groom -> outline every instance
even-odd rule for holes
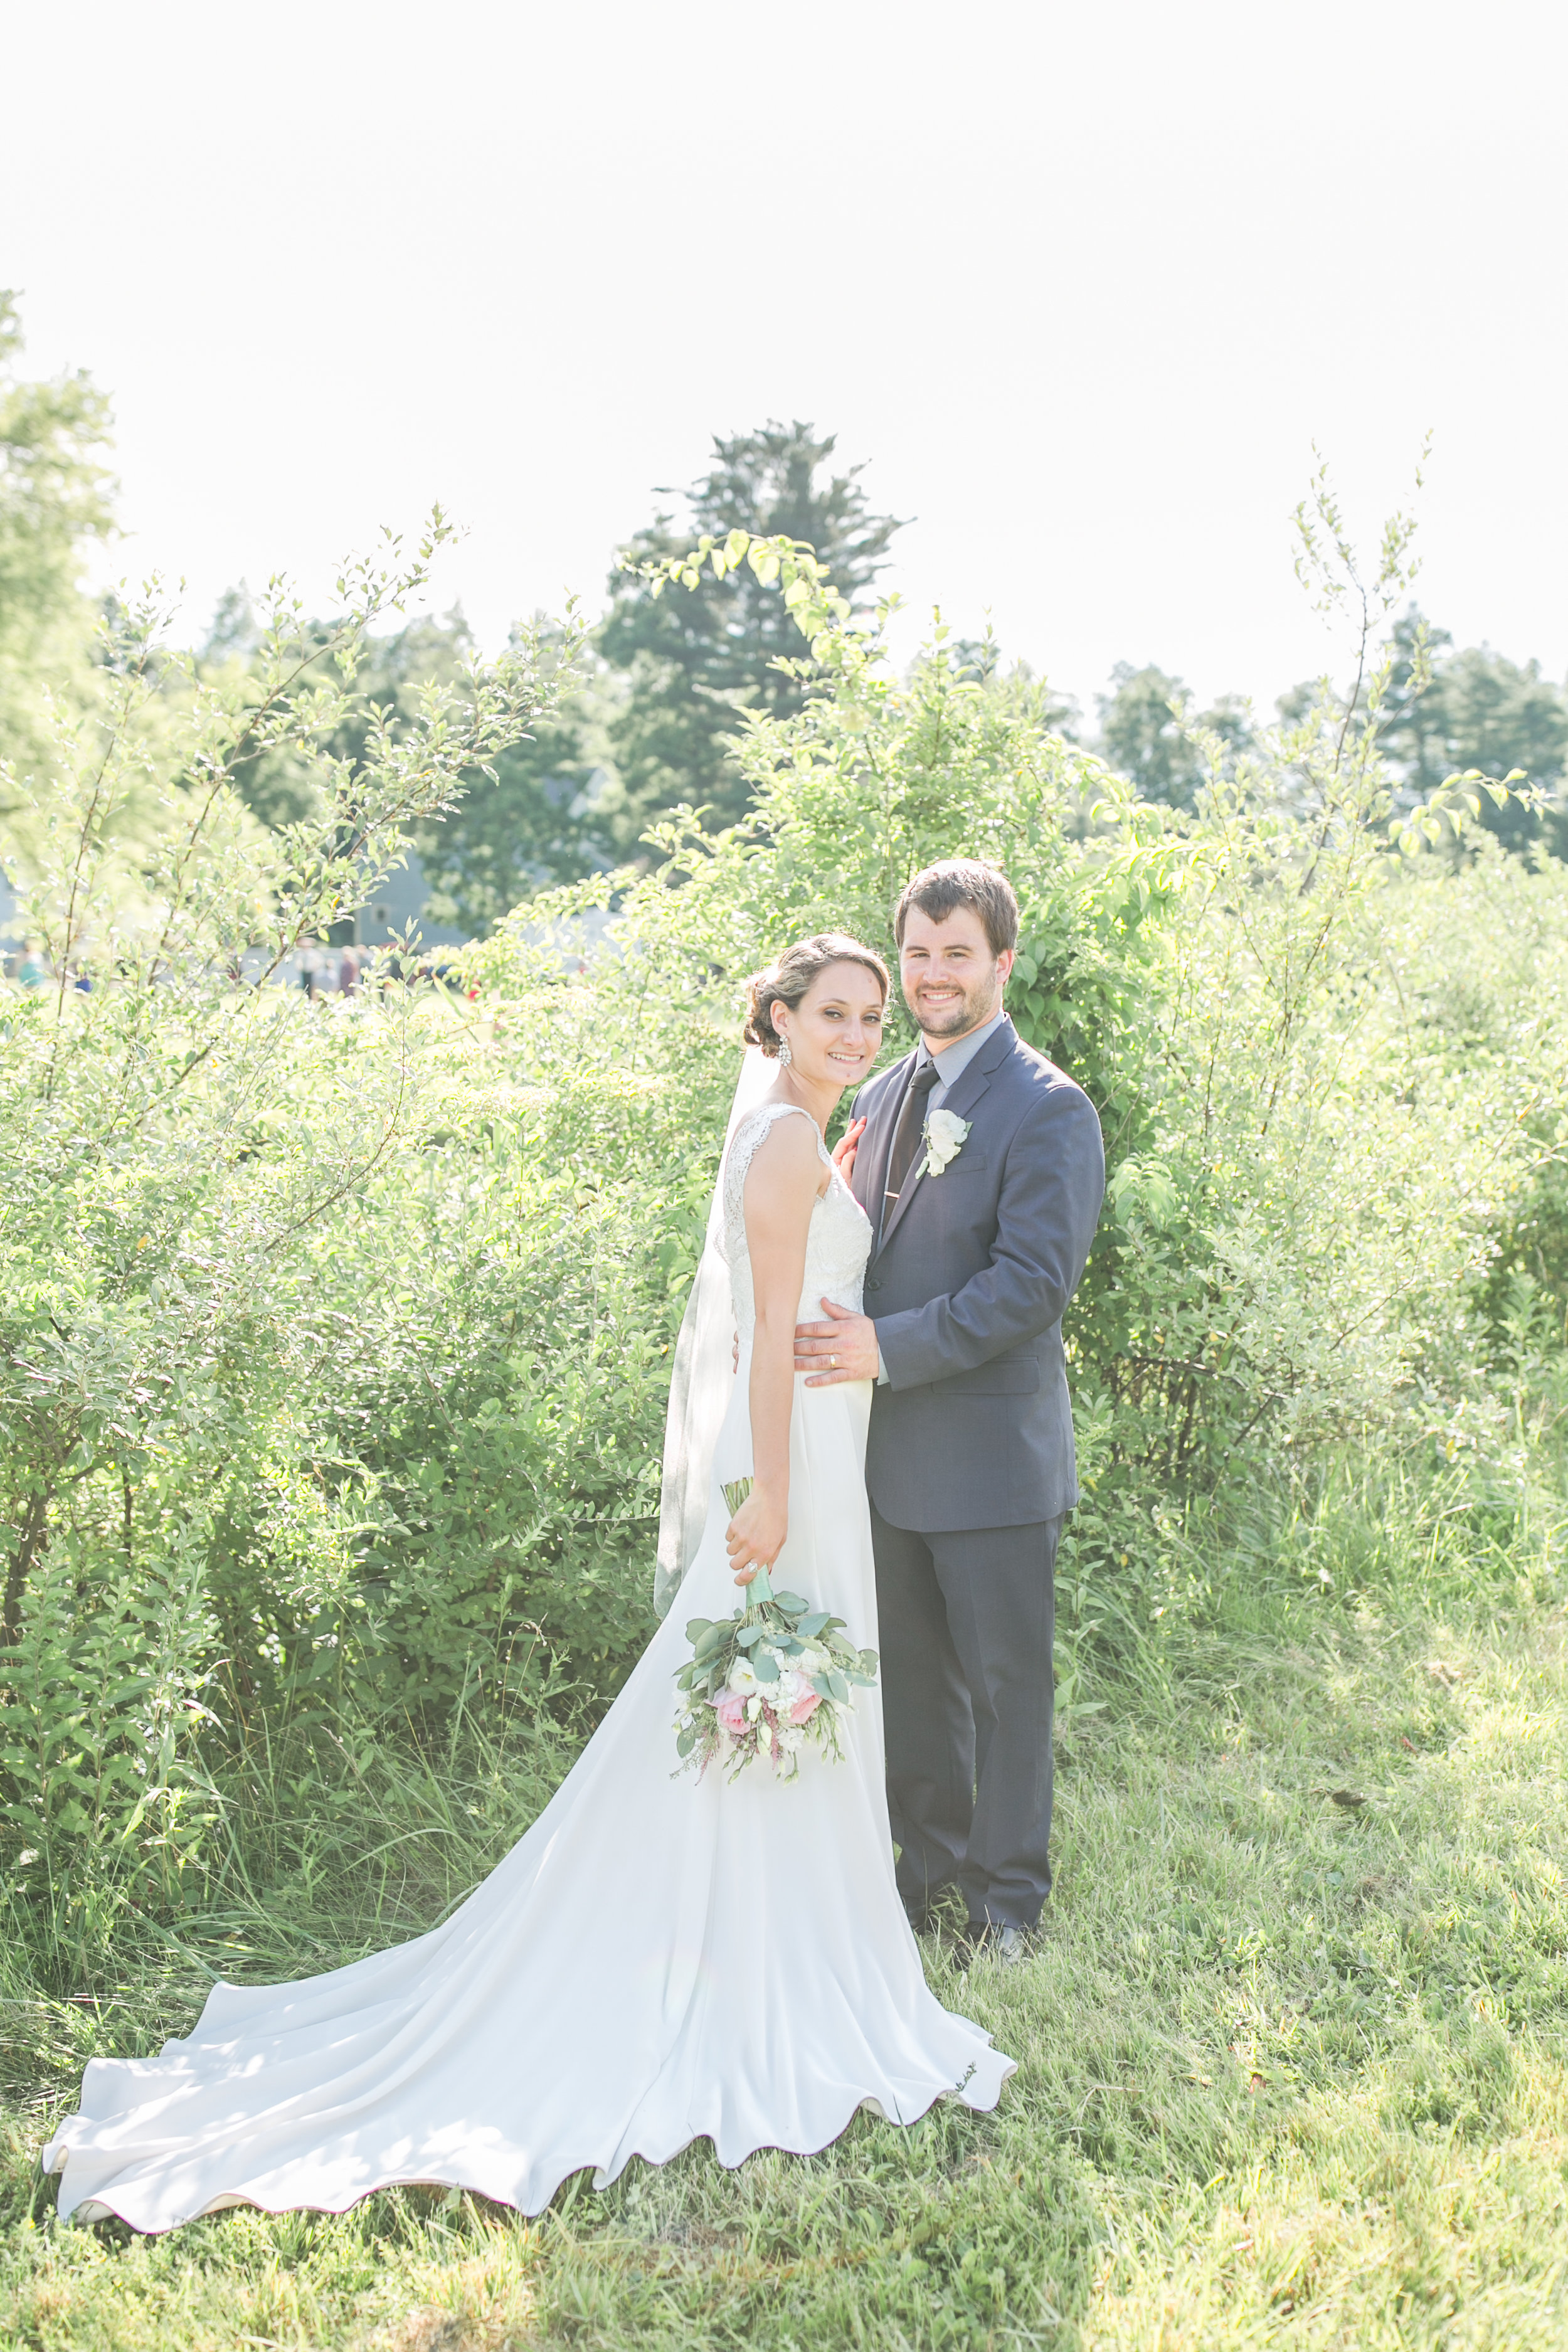
[[[901,1896],[917,1929],[942,1891],[956,1885],[966,1905],[969,1946],[1009,1963],[1021,1959],[1049,1887],[1054,1564],[1060,1531],[1078,1488],[1060,1318],[1085,1267],[1103,1195],[1104,1162],[1099,1119],[1088,1097],[1061,1070],[1020,1041],[1002,1005],[1017,939],[1017,902],[1004,875],[980,861],[954,858],[927,868],[905,887],[894,917],[902,994],[921,1033],[916,1050],[861,1089],[839,1160],[874,1229],[863,1316],[823,1300],[829,1321],[797,1327],[795,1362],[812,1385],[875,1380],[867,1461],[877,1580],[889,1807]]]

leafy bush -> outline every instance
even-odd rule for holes
[[[1069,1329],[1086,1493],[1063,1563],[1079,1624],[1146,1619],[1177,1555],[1226,1503],[1297,1485],[1345,1444],[1433,1464],[1472,1496],[1522,1479],[1562,1384],[1565,876],[1498,852],[1414,858],[1428,830],[1463,832],[1470,785],[1395,815],[1376,752],[1381,670],[1242,756],[1200,739],[1209,778],[1194,814],[1141,805],[1092,756],[1058,738],[1042,693],[954,659],[943,635],[899,678],[800,548],[733,537],[703,556],[777,583],[816,660],[798,711],[753,720],[739,747],[755,814],[715,836],[685,812],[658,835],[662,866],[534,900],[468,951],[449,982],[410,988],[385,960],[355,999],[317,1005],[270,982],[293,940],[326,929],[486,759],[570,685],[571,634],[445,688],[384,727],[355,694],[365,631],[418,580],[419,563],[345,581],[337,686],[321,684],[321,636],[280,597],[256,670],[215,678],[156,653],[152,614],[135,614],[105,648],[100,719],[70,731],[16,837],[53,984],[4,997],[7,1216],[0,1241],[0,1427],[6,1446],[0,1852],[62,1949],[87,1949],[128,1902],[167,1913],[203,1900],[234,1862],[230,1794],[280,1738],[340,1759],[400,1737],[602,1705],[647,1636],[665,1377],[733,1086],[743,977],[803,931],[842,925],[891,952],[890,908],[905,879],[939,855],[994,856],[1018,887],[1024,934],[1009,1001],[1019,1027],[1090,1091],[1108,1135],[1108,1209]],[[234,778],[263,755],[300,781],[302,816],[269,835],[247,813]],[[559,950],[591,905],[616,908],[608,939],[582,961]],[[1400,583],[1397,530],[1361,638]],[[1320,575],[1341,588],[1345,551],[1331,545]]]
[[[355,704],[354,677],[371,624],[420,586],[440,524],[417,560],[357,567],[340,583],[343,616],[329,646],[338,676],[322,682],[320,641],[279,589],[254,674],[216,685],[157,646],[162,615],[151,604],[105,627],[97,711],[58,716],[53,772],[40,785],[10,781],[23,813],[14,834],[26,923],[48,960],[49,984],[6,994],[3,1065],[7,1208],[0,1245],[0,1424],[7,1543],[0,1604],[0,1815],[10,1856],[56,1902],[90,1903],[101,1864],[138,1900],[175,1901],[211,1826],[203,1744],[243,1742],[268,1698],[310,1696],[348,1678],[374,1466],[342,1453],[342,1385],[362,1371],[369,1331],[384,1342],[385,1391],[418,1376],[418,1333],[386,1310],[407,1302],[425,1233],[463,1185],[436,1181],[463,1027],[456,1006],[416,1001],[385,962],[359,1003],[322,1008],[269,982],[300,939],[326,930],[399,855],[407,826],[451,803],[464,773],[517,734],[557,690],[525,636],[501,664],[429,694],[395,736],[373,712],[363,756],[351,764],[325,749]],[[308,814],[271,835],[255,827],[235,786],[247,761],[287,755],[311,779]]]
[[[994,856],[1013,877],[1022,906],[1021,954],[1008,1002],[1022,1032],[1081,1081],[1100,1110],[1110,1165],[1107,1213],[1068,1328],[1090,1492],[1074,1537],[1108,1565],[1144,1548],[1171,1496],[1293,1468],[1344,1439],[1497,1449],[1508,1415],[1493,1376],[1497,1312],[1483,1302],[1561,1182],[1568,1038],[1561,997],[1531,987],[1530,957],[1486,969],[1496,925],[1528,921],[1537,951],[1564,937],[1563,877],[1485,855],[1418,864],[1426,842],[1462,837],[1481,797],[1473,779],[1454,779],[1424,808],[1396,811],[1377,743],[1394,650],[1373,641],[1405,585],[1408,524],[1395,520],[1364,593],[1325,486],[1303,520],[1304,567],[1326,604],[1354,611],[1356,679],[1342,700],[1328,685],[1299,724],[1257,737],[1247,756],[1197,730],[1208,778],[1194,815],[1135,804],[1117,777],[1050,731],[1050,705],[1029,682],[979,679],[950,656],[942,630],[906,679],[890,674],[876,633],[858,633],[807,550],[732,535],[657,575],[677,594],[701,561],[778,578],[816,659],[822,688],[793,718],[752,720],[741,748],[756,815],[713,839],[688,821],[663,829],[666,869],[630,888],[619,913],[620,954],[595,975],[598,1018],[623,1025],[673,1084],[696,1052],[714,1052],[707,1100],[718,1103],[741,976],[802,931],[841,923],[893,954],[889,910],[910,875],[944,854]],[[1455,1056],[1445,995],[1469,985],[1480,1026]],[[495,950],[483,968],[504,987]]]

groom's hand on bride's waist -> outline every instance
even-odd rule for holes
[[[808,1375],[805,1385],[812,1387],[879,1378],[879,1358],[875,1324],[869,1318],[839,1306],[826,1297],[821,1301],[827,1319],[795,1326],[795,1369]]]

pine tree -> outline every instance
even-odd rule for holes
[[[746,709],[783,717],[801,707],[803,684],[771,666],[779,656],[798,657],[802,645],[776,588],[763,588],[745,566],[719,582],[705,574],[697,591],[655,600],[636,574],[621,570],[610,576],[611,608],[598,637],[604,657],[630,675],[630,691],[609,732],[620,783],[612,815],[622,854],[631,854],[644,827],[659,812],[684,801],[708,809],[710,824],[732,824],[744,814],[748,789],[724,745]],[[781,533],[808,543],[829,568],[836,588],[858,604],[881,570],[900,520],[872,513],[858,478],[864,467],[829,471],[837,438],[798,420],[787,425],[772,419],[759,430],[730,439],[715,438],[710,470],[683,493],[661,488],[658,497],[683,496],[689,517],[683,525],[664,510],[632,540],[627,553],[634,563],[659,560],[737,527],[757,537]]]

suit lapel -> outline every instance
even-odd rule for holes
[[[880,1234],[883,1197],[893,1132],[915,1055],[912,1052],[885,1073],[874,1108],[868,1115],[867,1130],[857,1151],[851,1189],[872,1224],[874,1234]]]
[[[992,1075],[1012,1051],[1017,1036],[1009,1019],[1005,1022],[952,1087],[941,1108],[962,1118],[969,1118],[989,1085]],[[926,1180],[918,1172],[923,1163],[918,1159],[881,1235],[878,1256],[886,1250],[902,1222],[906,1211]],[[884,1180],[888,1156],[885,1150],[880,1163]],[[890,1151],[891,1131],[889,1127],[888,1147]],[[898,1099],[903,1099],[900,1087]]]

